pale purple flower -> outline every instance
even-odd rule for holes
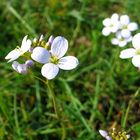
[[[32,56],[31,54],[32,59],[40,63],[45,64],[42,66],[41,73],[42,75],[48,79],[52,79],[58,74],[59,70],[59,69],[68,70],[74,69],[78,64],[79,63],[77,58],[73,56],[69,56],[63,57],[67,51],[68,49],[68,41],[63,37],[59,36],[55,38],[54,39],[51,46],[51,50],[49,51],[44,48],[40,47],[36,47],[33,51]]]

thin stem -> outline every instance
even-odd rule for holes
[[[52,86],[51,86],[49,81],[46,81],[47,89],[48,87],[48,92],[53,101],[54,110],[57,118],[58,118],[58,115],[57,108],[55,95],[53,91]]]
[[[124,129],[126,126],[126,124],[129,113],[130,110],[134,100],[137,96],[139,93],[139,89],[138,89],[130,101],[129,101],[127,109],[125,114],[124,119],[122,126]]]

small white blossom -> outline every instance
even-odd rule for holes
[[[68,49],[68,41],[63,37],[59,36],[55,38],[54,39],[51,45],[51,50],[49,51],[44,48],[40,47],[36,47],[33,51],[32,56],[31,54],[32,59],[40,63],[45,64],[42,66],[41,73],[42,75],[48,79],[52,79],[58,74],[59,70],[59,68],[65,70],[70,70],[75,68],[78,64],[79,63],[77,58],[73,56],[69,56],[63,57],[67,51]]]
[[[5,59],[9,59],[8,63],[9,62],[11,62],[17,59],[26,52],[30,49],[31,45],[31,40],[29,39],[27,39],[27,35],[23,38],[22,42],[21,47],[17,48],[13,50],[9,53],[8,54],[5,58]]]
[[[131,31],[134,31],[138,29],[138,27],[137,23],[133,22],[130,22],[130,19],[128,15],[123,15],[121,16],[120,17],[121,31],[121,33],[122,37],[127,38],[129,38],[131,35]]]
[[[131,35],[129,38],[125,38],[120,34],[122,33],[118,32],[116,34],[116,38],[111,39],[111,43],[114,45],[118,45],[119,47],[123,47],[127,45],[127,43],[131,41],[132,39]]]
[[[140,40],[140,33],[136,34],[132,39],[132,43],[134,48],[124,49],[126,50],[121,51],[120,56],[120,58],[124,59],[128,58],[132,58],[132,64],[136,67],[140,68],[140,42],[139,44]]]
[[[105,26],[102,31],[102,33],[104,36],[108,36],[110,33],[114,33],[118,31],[120,27],[119,16],[119,15],[115,13],[115,14],[112,15],[111,18],[107,18],[103,20],[103,25]]]

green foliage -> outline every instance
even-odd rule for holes
[[[99,135],[98,130],[101,129],[109,129],[114,126],[121,127],[129,131],[132,138],[138,140],[140,137],[139,133],[140,129],[140,97],[139,93],[134,99],[134,94],[138,91],[140,78],[138,70],[132,66],[131,61],[127,60],[122,60],[119,58],[119,54],[122,49],[116,46],[112,46],[109,37],[104,37],[101,35],[102,25],[102,20],[115,12],[122,14],[127,14],[131,17],[132,21],[140,22],[139,14],[140,4],[139,0],[65,0],[25,0],[21,1],[17,0],[3,0],[0,4],[0,10],[1,14],[0,19],[0,57],[1,61],[0,66],[0,139],[3,140],[100,140],[104,139]],[[77,69],[70,71],[61,71],[58,77],[51,82],[56,99],[56,103],[59,114],[58,118],[54,112],[53,103],[46,85],[36,77],[44,78],[36,73],[41,70],[34,70],[33,67],[34,74],[30,72],[29,75],[20,75],[13,70],[10,63],[7,64],[4,58],[8,52],[16,47],[16,45],[20,45],[22,38],[27,34],[32,38],[41,34],[46,34],[46,38],[50,35],[61,35],[66,37],[69,41],[69,54],[77,56],[80,62],[79,66]],[[126,110],[130,111],[126,119]],[[127,105],[132,101],[131,107]],[[130,47],[131,43],[127,46]]]

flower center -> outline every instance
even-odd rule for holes
[[[20,52],[21,56],[22,54],[23,56],[24,52],[18,45],[16,49]]]
[[[113,27],[115,25],[111,24],[110,23],[110,27]]]
[[[128,25],[123,25],[122,29],[123,28],[124,29],[128,29]]]
[[[140,55],[140,49],[136,49],[136,54],[139,55]]]
[[[52,55],[49,60],[50,62],[54,64],[58,64],[59,60],[57,56],[53,55]]]
[[[110,131],[110,135],[112,139],[113,140],[128,140],[127,135],[126,137],[126,132],[122,131],[118,131],[120,132],[116,131],[116,129],[112,129],[114,130],[111,132]]]

